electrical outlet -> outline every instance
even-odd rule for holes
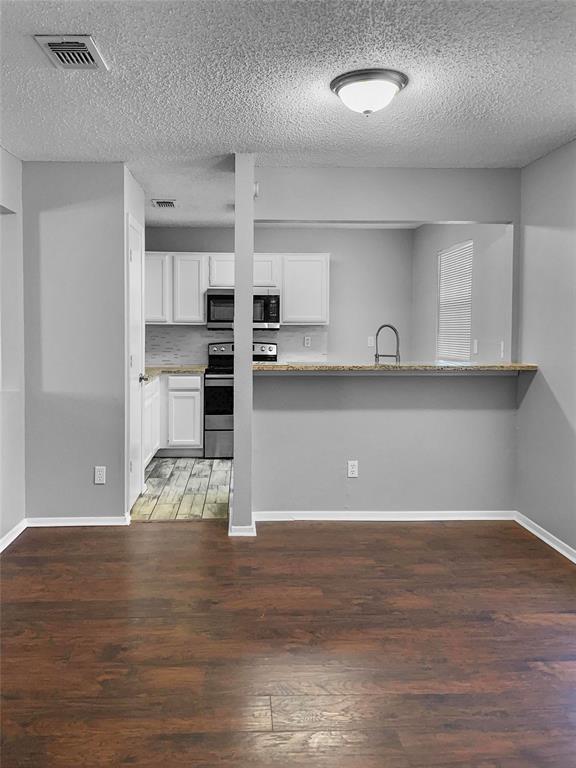
[[[306,348],[310,348],[311,346],[311,337],[309,336],[304,336],[304,347]]]
[[[504,359],[505,355],[505,345],[504,340],[501,340],[500,345],[500,358],[503,359]]]
[[[106,466],[94,466],[94,484],[106,484]]]
[[[347,474],[348,478],[357,478],[359,473],[359,464],[358,460],[348,460],[347,465],[348,469]]]
[[[478,339],[474,339],[473,342],[473,354],[478,354],[479,344]]]
[[[375,337],[373,336],[368,336],[368,340],[367,345],[369,348],[373,348],[375,345]]]

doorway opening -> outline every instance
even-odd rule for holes
[[[233,459],[224,459],[155,457],[149,463],[145,471],[146,489],[138,498],[131,511],[132,522],[154,522],[211,520],[228,518],[233,474]]]

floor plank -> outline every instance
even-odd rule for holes
[[[27,529],[1,557],[2,700],[3,768],[106,768],[110,766],[226,768],[575,768],[576,740],[576,568],[514,523],[308,524],[261,524],[256,539],[228,539],[225,521],[214,520],[196,526],[176,521],[119,528]],[[197,463],[167,470],[168,464],[153,467],[151,496],[177,472],[192,473]],[[179,504],[167,502],[171,515]]]

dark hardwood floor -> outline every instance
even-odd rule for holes
[[[2,768],[190,768],[574,768],[576,764],[576,567],[514,523],[352,524],[261,524],[256,539],[228,539],[222,520],[195,526],[186,523],[135,525],[128,528],[29,529],[2,555]]]

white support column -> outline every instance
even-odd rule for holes
[[[252,429],[253,383],[252,362],[253,324],[254,201],[254,157],[250,154],[235,154],[235,302],[234,327],[234,482],[228,534],[238,536],[256,534],[252,511]]]

